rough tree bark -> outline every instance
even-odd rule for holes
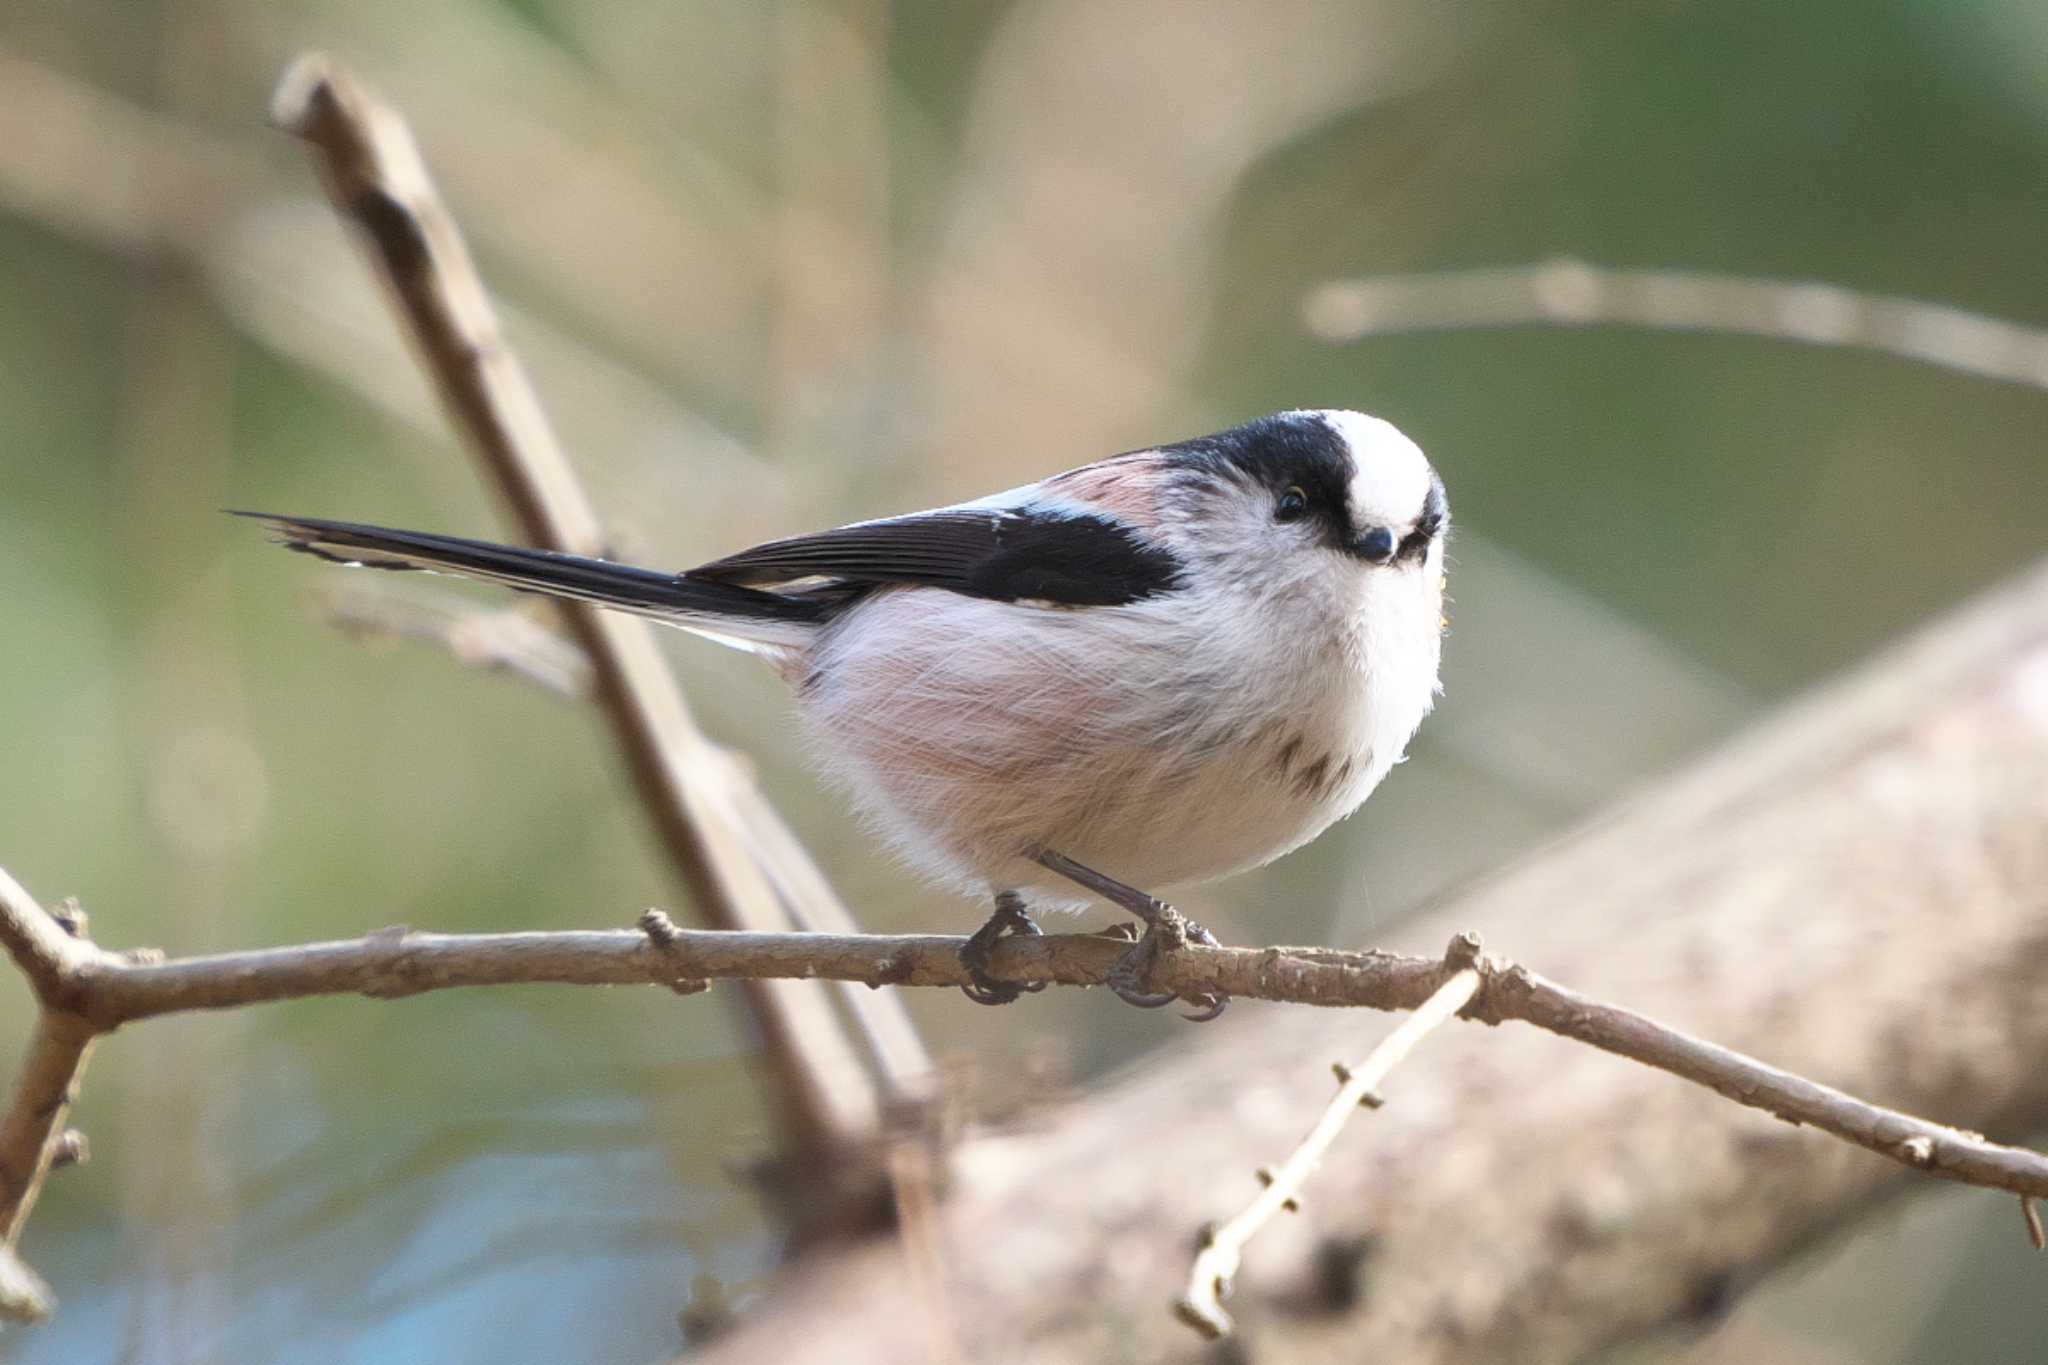
[[[1480,929],[1490,946],[1579,989],[1886,1104],[2021,1140],[2048,1114],[2048,572],[2047,566],[1789,711],[1748,738],[1399,932],[1397,945],[1432,949],[1456,929]],[[1306,1210],[1268,1228],[1250,1248],[1230,1306],[1242,1326],[1227,1359],[1562,1362],[1723,1297],[1730,1285],[1913,1174],[1876,1156],[1724,1102],[1709,1093],[1526,1028],[1464,1025],[1443,1030],[1388,1086],[1388,1107],[1353,1124],[1307,1189]],[[963,1358],[1013,1361],[1184,1360],[1209,1352],[1167,1309],[1183,1288],[1199,1225],[1231,1214],[1254,1192],[1253,1168],[1285,1156],[1328,1097],[1328,1063],[1356,1054],[1383,1023],[1354,1013],[1245,1006],[1028,1134],[984,1138],[962,1150],[958,1193],[920,1234],[940,1240],[939,1286],[885,1238],[790,1266],[747,1322],[704,1357],[716,1361],[801,1358],[829,1340],[835,1361],[918,1359],[934,1313],[949,1316]],[[2014,1211],[2012,1255],[2030,1255]]]

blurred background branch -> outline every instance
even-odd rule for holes
[[[571,554],[603,555],[606,541],[520,363],[509,349],[455,224],[443,206],[402,118],[328,57],[302,56],[281,80],[272,109],[277,121],[313,146],[336,210],[352,219],[382,273],[393,303],[456,428],[510,504],[525,542]],[[695,907],[715,927],[740,931],[790,927],[845,934],[854,923],[764,801],[725,793],[751,785],[745,775],[698,731],[645,622],[581,604],[558,605],[590,666],[595,697]],[[775,981],[755,981],[744,987],[783,1117],[786,1176],[817,1223],[811,1236],[856,1219],[880,1197],[881,1167],[866,1171],[887,1109],[919,1103],[929,1095],[930,1063],[900,1006],[875,992],[841,992],[846,1012],[869,1044],[865,1065],[818,994]],[[791,871],[761,855],[770,845]]]
[[[541,623],[523,606],[481,611],[467,598],[413,591],[402,593],[378,584],[320,588],[314,596],[319,616],[353,638],[371,644],[403,638],[436,645],[467,665],[509,673],[543,689],[577,701],[586,698],[591,684],[589,658],[575,645]]]
[[[1316,337],[1337,345],[1407,331],[1527,325],[1608,326],[1728,333],[1825,346],[1857,347],[1982,378],[2048,389],[2048,331],[1933,303],[1865,294],[1822,282],[1786,282],[1672,270],[1608,269],[1569,259],[1529,266],[1331,281],[1312,290],[1302,302],[1303,322]]]

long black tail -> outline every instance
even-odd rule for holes
[[[285,547],[340,564],[384,569],[441,572],[505,585],[516,589],[595,603],[655,618],[732,643],[803,647],[840,603],[711,582],[575,555],[341,521],[290,517],[229,509],[233,515],[252,517],[264,523]]]

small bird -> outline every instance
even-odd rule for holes
[[[1420,449],[1388,422],[1349,410],[1296,410],[1264,417],[1216,434],[1114,456],[977,500],[765,543],[676,574],[476,540],[346,522],[259,514],[288,548],[346,564],[455,574],[637,613],[759,655],[791,686],[825,770],[874,829],[914,868],[945,887],[994,900],[995,911],[961,950],[978,1003],[1009,1004],[1025,989],[986,974],[1000,938],[1039,933],[1028,911],[1080,908],[1096,895],[1154,925],[1165,905],[1140,889],[1201,882],[1262,865],[1304,844],[1359,806],[1398,761],[1438,693],[1448,509],[1443,483]],[[1175,998],[1142,989],[1153,939],[1149,932],[1119,965],[1110,985],[1129,1003],[1154,1008]],[[1222,1012],[1224,997],[1201,996],[1199,1019]]]

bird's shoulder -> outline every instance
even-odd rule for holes
[[[981,499],[767,542],[688,570],[685,577],[773,590],[829,591],[861,586],[920,585],[1001,601],[1064,607],[1124,605],[1176,589],[1186,568],[1159,534],[1160,460],[1140,454],[1108,459]]]

